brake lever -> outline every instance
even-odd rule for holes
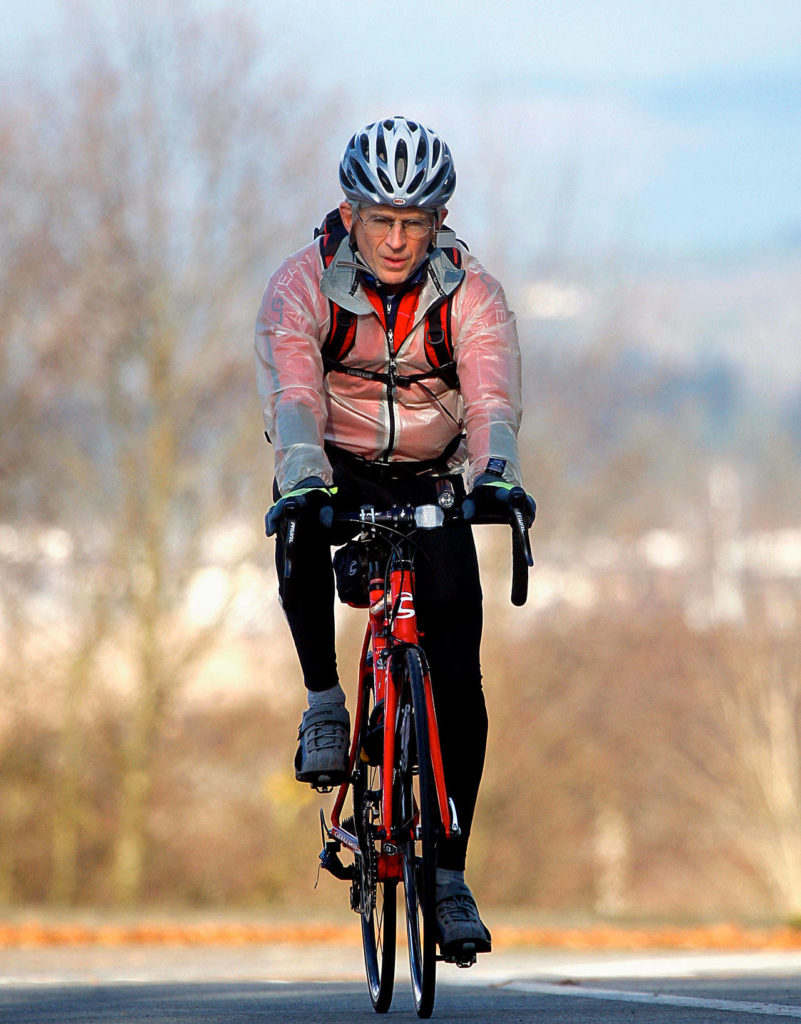
[[[294,566],[294,554],[297,524],[296,514],[299,509],[294,499],[290,499],[286,504],[283,520],[286,527],[284,539],[284,556],[283,579],[286,584],[292,577]]]
[[[513,527],[521,543],[526,563],[529,568],[534,566],[534,560],[530,540],[529,530],[522,511],[520,508],[512,508],[512,517]]]
[[[530,541],[528,525],[522,506],[528,501],[522,488],[517,495],[514,490],[510,496],[510,524],[512,528],[512,571],[511,600],[512,604],[518,607],[526,603],[528,593],[528,569],[532,567],[534,562]]]

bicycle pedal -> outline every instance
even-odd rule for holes
[[[346,780],[345,776],[337,772],[330,773],[322,773],[315,777],[308,780],[311,788],[320,793],[329,793],[340,786]]]
[[[447,963],[451,963],[461,968],[468,968],[474,965],[477,961],[477,951],[475,942],[464,942],[458,948],[452,949],[438,958]]]

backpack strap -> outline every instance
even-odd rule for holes
[[[328,267],[336,254],[340,244],[347,233],[338,206],[326,215],[320,227],[314,230],[314,239],[320,238],[320,251],[324,266]]]
[[[452,312],[456,292],[454,291],[430,308],[426,316],[424,335],[424,343],[427,358],[432,367],[439,371],[439,375],[452,387],[458,387],[458,380],[453,353],[454,347],[452,325]],[[453,246],[442,250],[455,268],[460,269],[462,265],[462,254],[458,247]]]
[[[343,359],[353,346],[355,339],[357,315],[341,307],[329,299],[329,330],[322,346],[323,361],[328,373],[328,361],[338,362]],[[324,267],[328,267],[336,254],[343,239],[347,234],[338,206],[326,215],[321,226],[315,230],[315,238],[319,238],[320,252]]]

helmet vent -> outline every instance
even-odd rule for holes
[[[406,177],[408,161],[408,153],[405,141],[401,139],[398,143],[395,154],[395,177],[398,182],[402,183]]]
[[[410,193],[414,194],[420,186],[424,178],[425,174],[425,170],[420,170],[415,176],[409,184],[407,188]]]
[[[393,191],[393,186],[388,176],[382,168],[377,168],[377,174],[382,186],[388,194]]]
[[[443,181],[448,172],[447,167],[442,167],[429,183],[425,191],[427,196],[433,195],[438,192]]]
[[[360,186],[366,193],[370,195],[374,194],[374,186],[365,172],[358,164],[354,164],[353,170]]]
[[[379,131],[376,138],[376,154],[379,160],[386,163],[387,159],[387,154],[386,143],[383,131]]]

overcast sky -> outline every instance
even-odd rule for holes
[[[473,204],[490,164],[506,163],[506,182],[527,221],[564,191],[568,179],[574,194],[576,244],[625,240],[645,250],[686,251],[743,248],[801,236],[801,0],[436,0],[364,0],[358,3],[317,0],[229,0],[222,8],[255,10],[267,29],[269,50],[282,54],[288,73],[304,75],[311,98],[337,91],[346,97],[334,134],[343,140],[359,125],[392,113],[403,112],[436,127],[451,144],[461,176],[457,199]],[[0,0],[0,58],[7,64],[34,33],[56,33],[61,9],[77,13],[85,0]],[[140,0],[156,17],[171,6],[167,0]],[[198,9],[220,5],[212,0],[193,0]],[[90,7],[106,8],[113,0],[89,0]]]
[[[506,152],[524,212],[554,200],[570,177],[577,199],[575,231],[587,238],[679,252],[755,247],[801,233],[801,0],[511,0],[500,2],[410,0],[404,3],[376,0],[364,4],[276,3],[272,22],[291,58],[318,81],[331,82],[341,75],[349,82],[359,123],[393,112],[407,112],[441,129],[459,155],[469,199],[471,175],[480,174],[489,149]]]
[[[320,53],[338,33],[343,43],[343,57],[357,77],[387,90],[390,78],[405,89],[421,75],[430,74],[442,84],[469,76],[492,80],[502,76],[553,76],[590,81],[635,77],[641,79],[735,70],[798,70],[801,47],[801,4],[796,0],[532,0],[450,0],[434,3],[429,0],[377,0],[356,4],[288,0],[263,6],[280,11],[297,41],[309,40]]]
[[[461,69],[492,79],[504,73],[556,75],[587,80],[624,77],[650,78],[712,71],[798,69],[801,50],[801,4],[796,0],[538,0],[404,0],[364,0],[355,4],[336,0],[227,0],[226,9],[258,9],[295,54],[327,56],[327,67],[337,63],[337,49],[348,70],[385,88],[390,77],[404,89],[422,73],[432,74],[442,82],[461,76]],[[36,27],[57,26],[60,9],[79,11],[83,0],[1,0],[0,8],[3,48]],[[171,6],[168,0],[141,0],[140,7],[165,10]],[[106,7],[114,0],[89,0],[87,6]],[[210,0],[194,0],[198,9],[214,5]]]

